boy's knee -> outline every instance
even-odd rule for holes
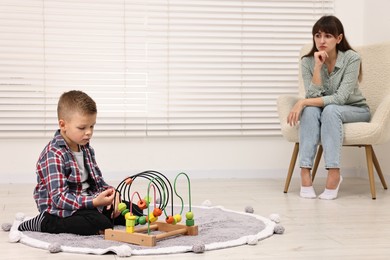
[[[103,214],[97,211],[94,212],[94,213],[90,215],[86,215],[85,218],[90,226],[91,229],[96,228],[99,232],[99,230],[103,230],[114,227],[113,226],[112,221]]]

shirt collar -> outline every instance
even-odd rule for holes
[[[338,69],[342,67],[343,67],[344,61],[345,53],[341,51],[338,51],[337,56],[335,67],[335,68],[339,68]]]
[[[62,136],[59,129],[55,132],[54,138],[55,140],[59,146],[66,147],[69,151],[70,149],[68,145]],[[80,145],[80,149],[83,150],[84,150],[89,147],[89,143],[85,144],[87,145]]]

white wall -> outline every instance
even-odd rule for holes
[[[386,0],[335,0],[335,14],[343,23],[348,39],[352,46],[376,43],[386,41],[390,41],[390,30],[388,26],[390,23],[390,16],[388,13],[390,6],[390,1]]]
[[[170,178],[180,171],[184,171],[191,175],[191,178],[204,177],[214,178],[225,177],[271,177],[284,178],[289,162],[293,145],[284,141],[282,137],[264,138],[244,137],[229,138],[225,137],[187,138],[182,137],[178,138],[115,138],[111,139],[99,138],[94,138],[91,143],[96,151],[97,160],[107,180],[120,180],[129,175],[134,174],[142,170],[153,169],[165,173]],[[365,0],[335,0],[336,15],[343,21],[349,41],[353,46],[389,40],[388,28],[389,18],[385,11],[390,9],[390,1],[382,0],[373,1]],[[0,183],[25,182],[35,182],[35,164],[39,154],[49,139],[14,139],[10,140],[0,139]],[[343,148],[343,173],[365,176],[366,172],[364,151],[361,149]],[[385,156],[390,150],[390,144],[376,147],[376,151],[384,173],[390,172],[390,163]],[[321,169],[320,174],[325,171]],[[281,191],[283,184],[281,180]]]
[[[389,29],[390,21],[390,14],[389,16],[390,2],[387,0],[377,0],[373,1],[365,0],[365,22],[363,27],[364,29],[364,43],[367,44],[380,42],[385,41],[390,41],[390,27]]]

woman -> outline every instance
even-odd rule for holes
[[[313,41],[313,46],[310,52],[302,57],[301,65],[302,75],[306,93],[305,98],[298,101],[293,107],[288,116],[287,122],[292,126],[296,125],[300,120],[300,151],[301,185],[300,196],[304,198],[316,198],[316,194],[313,188],[310,174],[318,143],[322,144],[324,150],[325,168],[329,171],[324,192],[318,198],[328,200],[337,198],[338,191],[342,180],[340,173],[340,158],[343,139],[343,123],[360,122],[368,122],[371,116],[366,100],[359,89],[358,83],[361,77],[361,63],[360,56],[351,47],[346,39],[342,23],[334,16],[322,16],[314,25],[312,29]]]

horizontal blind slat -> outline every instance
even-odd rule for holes
[[[98,120],[96,128],[96,136],[229,136],[281,135],[275,101],[280,94],[297,94],[299,51],[302,45],[311,41],[311,26],[322,14],[333,13],[333,1],[306,0],[296,1],[230,0],[223,1],[209,0],[171,0],[166,2],[159,0],[114,0],[110,1],[68,0],[43,1],[27,0],[17,4],[11,0],[3,0],[0,4],[0,137],[34,137],[51,136],[57,127],[56,108],[59,94],[72,89],[79,89],[88,93],[98,104]]]

